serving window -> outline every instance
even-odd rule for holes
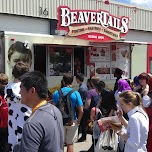
[[[72,72],[72,54],[73,50],[72,48],[58,47],[49,47],[49,51],[48,58],[49,56],[48,63],[49,61],[48,66],[49,77],[50,76],[63,76],[64,73],[68,72]]]
[[[55,47],[49,46],[48,49],[48,76],[63,76],[64,74],[65,73],[70,72],[75,76],[79,73],[83,73],[86,77],[86,66],[85,59],[86,61],[85,54],[85,48],[77,47],[62,47],[64,46],[59,47]]]

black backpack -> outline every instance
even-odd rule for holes
[[[74,91],[74,90],[69,91],[67,94],[67,95],[64,96],[61,90],[62,89],[58,90],[60,97],[58,101],[58,102],[57,106],[61,113],[63,118],[63,125],[66,126],[71,126],[73,124],[74,120],[74,115],[72,106],[72,102],[70,96]]]

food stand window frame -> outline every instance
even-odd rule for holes
[[[74,49],[77,47],[71,46],[64,46],[56,45],[58,46],[54,45],[49,45],[47,48],[47,59],[46,63],[47,61],[46,73],[47,77],[58,76],[63,76],[63,74],[57,75],[50,75],[50,49],[55,49],[59,48],[64,50],[62,51],[65,51],[65,49],[69,49],[69,52],[71,48],[71,60],[70,64],[71,66],[70,70],[71,69],[69,72],[71,72],[74,77],[74,57],[75,59],[74,54]],[[87,76],[87,69],[86,58],[86,54],[87,48],[86,47],[82,47],[84,48],[83,53],[84,66],[83,64],[84,68],[84,76]],[[69,71],[66,71],[62,73],[64,73]],[[53,69],[51,66],[51,70]]]
[[[72,61],[73,47],[64,46],[60,46],[59,45],[55,46],[48,46],[47,53],[47,75],[48,77],[57,76],[63,76],[63,74],[67,72],[71,72],[71,74],[73,70]],[[60,61],[55,64],[51,64],[50,59],[50,54],[51,50],[49,49],[52,49],[52,51],[54,54],[55,56],[56,54],[56,60],[58,60]],[[61,51],[64,55],[64,53],[68,56],[64,56],[62,57],[60,56],[61,54],[60,55]],[[67,62],[67,58],[65,58],[69,56],[68,55],[70,56],[70,62]],[[60,51],[56,51],[55,49],[59,49],[59,50]],[[63,49],[63,51],[60,50],[61,49]],[[65,52],[66,50],[67,48],[67,52]],[[70,70],[67,69],[71,68],[70,69]],[[62,59],[62,63],[61,61]],[[69,71],[66,71],[67,70]]]

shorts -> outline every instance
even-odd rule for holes
[[[64,126],[64,133],[65,141],[64,142],[68,145],[72,144],[76,142],[77,142],[78,138],[78,128],[77,121],[74,121],[74,124],[71,126]]]

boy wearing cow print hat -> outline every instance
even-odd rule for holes
[[[25,105],[21,104],[21,100],[20,87],[21,82],[19,81],[19,77],[23,75],[24,74],[29,71],[29,67],[28,64],[24,63],[20,61],[21,62],[16,63],[16,64],[13,69],[12,74],[14,78],[14,81],[9,83],[5,88],[5,96],[9,107],[8,124],[8,134],[9,152],[12,152],[14,147],[21,139],[23,126],[25,122],[29,117],[31,113],[31,109]]]

